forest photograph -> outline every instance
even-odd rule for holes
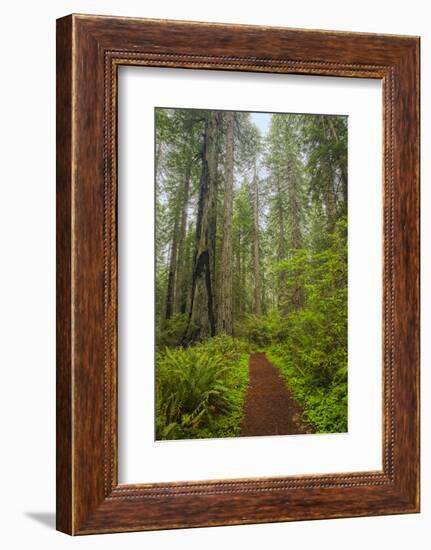
[[[250,112],[156,107],[155,114],[155,440],[169,440],[328,433],[348,432],[347,297],[347,170],[348,116],[334,115]]]

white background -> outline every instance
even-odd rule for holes
[[[2,84],[0,91],[1,164],[0,239],[2,255],[0,295],[2,380],[0,401],[1,441],[1,545],[8,549],[31,547],[48,549],[79,548],[186,548],[190,550],[204,548],[230,548],[295,547],[307,549],[354,549],[387,547],[393,549],[424,549],[429,547],[429,527],[431,523],[430,382],[431,340],[425,336],[422,347],[423,431],[422,515],[413,515],[175,531],[96,536],[72,539],[53,530],[54,507],[55,317],[54,299],[55,233],[55,18],[71,12],[95,13],[345,30],[413,34],[422,35],[422,188],[422,284],[423,304],[422,324],[424,336],[431,332],[431,214],[430,165],[427,158],[431,145],[430,97],[431,35],[427,2],[383,0],[348,3],[344,0],[285,2],[267,0],[263,3],[195,0],[144,2],[129,0],[27,2],[17,1],[3,4],[0,38],[2,42]]]
[[[263,477],[320,473],[382,470],[381,359],[382,308],[381,304],[382,256],[382,233],[382,90],[380,80],[220,72],[216,71],[194,71],[122,66],[119,73],[119,399],[119,481],[125,483]],[[274,437],[231,438],[187,441],[154,441],[154,265],[154,163],[154,106],[166,106],[245,110],[348,115],[348,185],[349,209],[348,232],[349,276],[348,433]],[[364,408],[364,394],[368,404]]]

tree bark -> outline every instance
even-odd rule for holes
[[[335,183],[333,175],[333,168],[330,159],[326,158],[324,161],[327,166],[327,176],[325,179],[323,193],[323,202],[325,209],[327,220],[327,226],[329,231],[332,232],[335,225],[337,209],[337,201],[334,187]],[[325,116],[321,117],[324,138],[326,143],[331,139],[330,130],[325,123]]]
[[[216,197],[217,145],[217,136],[218,118],[216,112],[209,112],[205,124],[199,199],[196,228],[196,242],[193,271],[191,305],[189,317],[189,322],[185,337],[185,341],[201,340],[214,335],[216,331],[214,307],[214,291],[213,287],[214,275],[215,247],[215,230],[214,226]]]
[[[179,226],[178,247],[177,269],[177,273],[175,289],[175,311],[178,313],[184,313],[186,310],[186,299],[187,295],[185,271],[185,239],[187,227],[187,211],[189,200],[189,194],[191,174],[193,160],[192,155],[192,151],[190,151],[189,156],[186,162],[183,186],[181,200],[181,213]]]
[[[172,236],[170,254],[168,274],[167,287],[165,310],[165,320],[169,320],[172,316],[175,298],[175,278],[177,267],[178,241],[178,226],[179,220],[178,209],[175,214],[174,226]]]
[[[224,187],[223,224],[223,236],[220,267],[220,289],[218,309],[218,320],[217,327],[219,333],[224,333],[229,335],[233,335],[232,296],[232,228],[233,206],[233,181],[234,159],[234,144],[233,135],[235,116],[233,112],[227,112],[226,117],[227,126],[226,141],[225,176]]]
[[[276,205],[279,228],[279,232],[277,241],[277,261],[279,262],[287,258],[287,248],[285,230],[285,222],[283,198],[283,192],[280,174],[275,175],[277,193],[276,200]],[[280,269],[277,278],[277,296],[278,308],[281,313],[287,314],[288,310],[287,303],[287,288],[286,279],[287,275],[285,269]]]
[[[291,160],[288,160],[287,173],[289,185],[289,209],[290,231],[290,238],[291,248],[294,252],[302,247],[301,209],[300,190],[300,182],[298,174]],[[299,273],[291,273],[294,279],[292,292],[291,303],[294,309],[302,307],[304,295],[302,287],[299,285],[295,285],[294,282],[298,280]]]
[[[254,274],[254,313],[257,315],[261,315],[262,311],[261,296],[262,289],[261,284],[260,261],[259,234],[259,203],[258,182],[256,166],[255,167],[253,181],[253,252]]]
[[[234,273],[235,277],[235,295],[233,299],[235,308],[234,314],[235,318],[239,318],[243,315],[242,284],[242,257],[241,252],[242,248],[241,229],[242,228],[238,228],[238,232],[235,241],[234,254],[235,252],[235,269]]]

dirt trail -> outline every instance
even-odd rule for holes
[[[302,411],[301,407],[291,394],[275,366],[269,362],[264,353],[253,353],[249,358],[250,382],[246,396],[245,413],[241,428],[241,436],[274,435],[281,435],[310,433],[310,427],[306,425],[302,418]]]

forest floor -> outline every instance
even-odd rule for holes
[[[303,410],[301,406],[292,396],[290,391],[281,377],[277,369],[266,357],[265,353],[252,353],[249,360],[250,381],[246,396],[245,407],[245,412],[241,427],[241,436],[276,435],[301,434],[312,433],[312,428],[303,420]]]

